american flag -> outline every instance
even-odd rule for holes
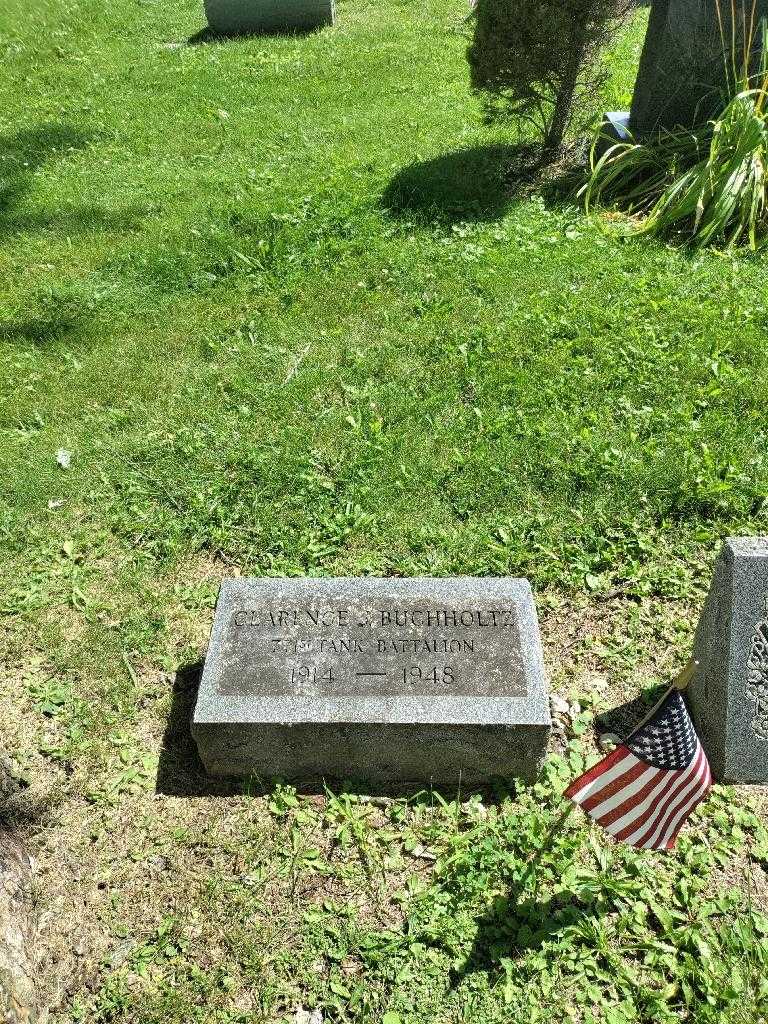
[[[571,784],[565,794],[620,842],[647,849],[673,849],[682,825],[711,787],[711,776],[708,761],[679,690],[672,690],[648,721],[605,758]]]

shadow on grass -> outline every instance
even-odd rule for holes
[[[573,169],[570,165],[554,166],[543,159],[540,147],[529,144],[496,144],[470,147],[425,161],[414,163],[397,173],[381,196],[380,205],[392,216],[398,219],[411,219],[415,217],[423,221],[444,224],[463,222],[491,222],[502,218],[509,208],[529,192],[539,191],[549,203],[556,204],[572,189]]]
[[[668,685],[661,685],[646,690],[637,698],[604,712],[597,716],[595,724],[599,732],[604,733],[608,732],[616,734],[623,739],[629,736],[632,731],[636,729],[647,714],[668,689]]]
[[[0,340],[13,343],[22,343],[41,348],[65,336],[78,327],[78,320],[74,318],[32,318],[19,322],[0,322]]]
[[[111,212],[94,205],[72,206],[31,213],[23,211],[23,203],[33,184],[35,174],[44,166],[85,148],[93,138],[92,134],[80,128],[65,124],[45,123],[0,136],[0,237],[21,233],[54,233],[65,239],[74,235],[96,231],[129,231],[138,227],[143,211],[136,209]],[[56,315],[46,315],[47,309],[31,310],[23,320],[0,322],[0,340],[42,347],[72,332],[82,323],[87,312],[71,304],[67,310],[57,310]]]
[[[508,172],[514,161],[517,147],[505,145],[471,147],[424,161],[413,163],[396,174],[381,197],[381,205],[393,216],[399,219],[408,219],[416,216],[423,220],[447,223],[462,221],[490,221],[501,218],[514,198],[507,182]]]
[[[13,134],[0,136],[0,233],[17,229],[19,222],[15,216],[18,206],[31,187],[34,174],[44,163],[85,147],[93,136],[81,129],[71,126],[53,123],[44,123],[32,129],[23,129]]]
[[[186,45],[191,46],[196,46],[209,44],[222,43],[229,41],[232,37],[221,34],[207,26],[190,36],[186,41]]]
[[[155,792],[173,796],[227,796],[248,791],[247,780],[211,778],[207,775],[198,754],[190,729],[204,662],[200,661],[193,664],[179,668],[174,678],[171,705],[160,753]]]
[[[0,233],[54,230],[62,231],[68,235],[91,230],[129,230],[138,226],[142,211],[135,209],[113,213],[92,205],[29,214],[20,212],[20,205],[30,190],[35,173],[45,164],[85,148],[93,138],[92,134],[75,127],[52,123],[45,123],[31,129],[23,129],[13,134],[0,136]]]
[[[206,26],[186,39],[186,46],[195,46],[211,44],[219,44],[252,38],[271,37],[303,37],[312,35],[320,31],[320,27],[316,28],[310,27],[304,28],[298,27],[248,32],[249,31],[226,33],[218,31],[208,26]]]
[[[191,724],[203,668],[203,661],[179,668],[174,679],[171,705],[160,751],[155,792],[173,796],[206,797],[245,794],[252,796],[268,796],[283,781],[253,776],[246,778],[214,778],[206,774],[191,733]],[[438,797],[449,801],[456,798],[458,787],[440,786],[426,786],[422,783],[399,783],[391,785],[372,785],[364,780],[335,778],[327,780],[291,781],[301,795],[348,794],[375,799],[408,799],[412,804],[431,805]],[[462,788],[458,795],[462,801],[476,793],[482,795],[485,804],[494,805],[507,798],[513,790],[513,783],[502,780],[496,780],[486,786]]]
[[[96,231],[124,232],[138,229],[145,214],[143,210],[138,207],[115,212],[109,211],[97,206],[84,206],[70,210],[58,210],[54,212],[25,215],[16,214],[12,221],[12,230],[21,232],[57,231],[64,235],[75,235]]]
[[[540,949],[550,939],[564,929],[577,923],[583,923],[591,917],[599,918],[603,912],[596,907],[593,912],[586,906],[578,905],[571,900],[552,898],[541,900],[536,895],[536,877],[544,858],[563,835],[564,826],[574,806],[569,804],[551,826],[543,838],[537,851],[527,863],[521,877],[508,885],[507,893],[495,898],[486,912],[479,921],[472,947],[464,963],[451,971],[451,988],[457,988],[466,978],[477,973],[502,973],[502,960],[521,957],[531,950]],[[579,856],[580,840],[574,837],[561,851],[561,857],[574,864]]]
[[[591,917],[599,921],[604,912],[596,909],[592,915],[582,907],[572,902],[568,903],[554,899],[538,900],[534,897],[520,900],[518,888],[513,886],[505,896],[497,897],[477,924],[477,931],[467,959],[450,973],[450,988],[455,989],[474,974],[489,974],[493,977],[503,973],[502,961],[521,958],[528,952],[541,949],[545,943],[570,926],[582,924]]]

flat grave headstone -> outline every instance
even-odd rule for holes
[[[495,776],[535,778],[546,750],[550,727],[549,703],[537,618],[529,582],[517,578],[460,578],[232,579],[222,583],[192,727],[205,768],[212,775],[280,777],[309,781],[327,778],[353,778],[383,784],[404,782],[446,784],[485,782]]]
[[[722,782],[768,783],[768,537],[727,539],[718,561],[709,594],[697,630],[694,654],[698,667],[686,693],[694,722],[707,754],[714,778]]]

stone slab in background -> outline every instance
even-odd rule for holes
[[[314,29],[333,24],[335,15],[335,0],[205,0],[205,11],[210,28],[219,33],[227,35]]]
[[[694,656],[700,665],[686,694],[695,724],[710,761],[714,778],[722,782],[768,783],[768,537],[756,538],[731,538],[725,544],[716,566],[712,584],[697,630]]]
[[[717,0],[654,0],[633,96],[630,124],[633,134],[640,135],[662,128],[690,127],[697,123],[704,123],[718,108],[725,78],[721,39],[717,13]],[[726,38],[730,44],[731,35],[728,0],[721,0]],[[756,22],[768,15],[768,0],[756,0]],[[743,5],[736,4],[738,17]],[[746,11],[751,13],[751,0]]]
[[[431,579],[230,579],[222,584],[192,727],[204,765],[210,774],[278,776],[306,781],[328,778],[354,778],[379,784],[483,782],[496,775],[534,779],[546,749],[551,722],[538,625],[530,586],[526,580],[473,578]]]

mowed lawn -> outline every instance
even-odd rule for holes
[[[41,983],[60,1021],[296,1021],[314,1009],[326,1020],[418,1024],[441,1021],[752,1022],[768,1018],[765,793],[720,788],[691,822],[676,854],[638,854],[606,844],[576,813],[552,836],[564,784],[594,753],[594,715],[645,694],[682,666],[721,536],[768,531],[768,298],[762,257],[616,241],[559,191],[514,180],[516,125],[487,126],[468,86],[464,0],[340,0],[337,27],[306,35],[217,41],[205,34],[202,5],[191,0],[6,0],[0,13],[0,487],[1,740],[22,787],[2,814],[27,837],[38,862],[37,897],[43,920]],[[187,718],[221,576],[234,575],[529,575],[537,590],[552,681],[574,711],[536,788],[370,800],[354,781],[308,796],[266,779],[238,787],[205,782],[188,738]],[[628,105],[647,14],[641,9],[609,55],[610,80],[591,113]]]

